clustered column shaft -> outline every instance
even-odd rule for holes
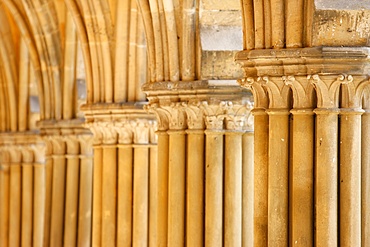
[[[154,215],[150,215],[151,223],[155,229],[149,235],[149,246],[250,246],[251,238],[244,237],[243,232],[248,236],[253,236],[253,228],[248,228],[252,223],[251,213],[245,209],[253,208],[253,185],[245,179],[250,178],[249,171],[253,169],[253,135],[251,122],[250,105],[247,94],[239,92],[238,98],[233,101],[223,101],[213,102],[186,99],[182,100],[174,98],[174,102],[161,101],[161,96],[150,98],[148,109],[156,114],[159,122],[158,141],[158,147],[161,151],[158,155],[158,166],[162,167],[162,182],[156,184],[156,190],[162,196],[163,200],[157,200],[150,206],[155,208]]]
[[[367,208],[366,203],[367,194],[362,191],[367,191],[366,180],[362,177],[367,168],[365,149],[362,145],[366,142],[367,130],[363,123],[368,119],[362,108],[367,99],[363,98],[370,82],[366,75],[346,76],[333,74],[329,75],[267,77],[250,78],[240,83],[251,88],[256,100],[255,117],[255,137],[255,155],[254,234],[254,246],[284,246],[297,244],[301,246],[338,246],[339,242],[342,246],[366,246],[366,236],[362,236],[367,226],[366,219]],[[266,220],[266,212],[261,203],[268,203]],[[267,191],[267,198],[261,200]],[[268,152],[265,151],[268,143]]]

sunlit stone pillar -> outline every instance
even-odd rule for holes
[[[316,223],[315,246],[338,246],[338,169],[338,117],[339,111],[338,107],[339,103],[338,97],[340,84],[342,83],[342,76],[323,76],[315,75],[311,77],[311,82],[315,88],[318,96],[317,108],[313,111],[316,115],[316,136],[315,155],[316,160],[315,183],[315,215]]]
[[[223,182],[224,170],[224,124],[224,117],[223,113],[224,109],[224,103],[222,102],[218,104],[208,104],[208,102],[204,102],[206,126],[206,132],[205,130],[206,140],[205,174],[205,246],[208,247],[214,246],[219,247],[223,246],[224,236],[223,228],[224,220],[224,204],[223,195],[224,186]]]
[[[21,162],[22,158],[21,151],[21,147],[14,146],[8,149],[11,156],[10,174],[9,189],[10,189],[9,196],[10,194],[9,203],[9,247],[14,246],[20,246],[21,228],[21,184]]]
[[[224,209],[225,213],[224,218],[224,237],[225,235],[224,245],[229,246],[243,246],[243,231],[248,233],[247,229],[242,228],[248,225],[242,222],[247,219],[242,213],[249,213],[243,210],[243,193],[246,197],[254,189],[243,186],[243,183],[248,183],[242,179],[246,179],[244,169],[248,169],[249,164],[247,163],[243,164],[243,158],[246,159],[243,149],[245,149],[248,142],[243,141],[243,136],[248,126],[248,120],[250,113],[247,104],[234,104],[228,101],[226,110],[225,127],[225,148],[224,181],[225,185],[224,190]],[[244,189],[249,189],[249,191],[242,191]],[[247,208],[249,204],[244,204]],[[248,239],[244,239],[244,241],[249,241]],[[251,177],[253,173],[248,175]],[[248,245],[244,242],[244,246]]]
[[[288,220],[289,172],[289,143],[290,139],[289,134],[289,87],[287,87],[281,77],[264,77],[261,83],[268,93],[269,101],[269,107],[266,111],[269,116],[269,141],[268,192],[268,246],[288,246],[288,241],[289,222]]]
[[[0,182],[0,197],[1,201],[0,206],[0,240],[1,246],[8,246],[9,236],[9,193],[10,183],[9,185],[10,180],[9,175],[10,177],[10,166],[9,168],[10,159],[8,151],[1,147],[0,151],[1,155],[0,164],[1,164],[0,177],[1,175]]]
[[[66,196],[65,201],[66,205],[65,210],[64,225],[66,226],[64,232],[64,244],[70,246],[76,246],[77,240],[77,229],[78,215],[79,183],[80,163],[79,154],[79,145],[77,137],[73,136],[73,132],[69,133],[65,131],[63,134],[66,145],[66,190]]]
[[[361,246],[364,247],[370,245],[370,235],[366,233],[370,232],[370,180],[368,179],[370,176],[370,99],[370,89],[368,85],[364,91],[364,98],[362,106],[364,110],[361,121],[361,184]]]
[[[80,144],[80,153],[79,157],[80,161],[79,184],[79,190],[78,225],[78,230],[77,247],[91,247],[92,216],[92,203],[93,193],[92,195],[93,187],[93,138],[91,133],[82,133],[77,136],[78,140]]]
[[[361,131],[361,115],[365,112],[361,108],[363,95],[365,86],[369,85],[368,76],[349,76],[343,78],[342,95],[342,99],[340,113],[340,165],[339,169],[340,177],[339,187],[340,191],[340,216],[339,220],[340,224],[340,246],[361,246],[361,183],[362,173],[361,140],[362,136]]]
[[[257,247],[261,246],[264,247],[268,245],[267,241],[268,239],[268,182],[268,166],[269,124],[269,117],[265,110],[268,108],[268,100],[267,93],[258,81],[251,78],[247,78],[244,80],[240,80],[239,83],[252,91],[254,98],[254,108],[252,111],[254,118],[254,159],[253,170],[254,174],[253,193],[253,246]]]
[[[289,216],[290,220],[290,230],[289,245],[309,246],[313,246],[314,222],[313,216],[314,204],[314,186],[313,182],[314,174],[314,138],[315,134],[314,125],[314,115],[313,111],[314,101],[314,89],[305,76],[288,76],[283,78],[286,85],[291,87],[293,99],[293,109],[289,111],[292,113],[291,136],[291,152],[290,156],[291,160],[290,171],[290,212]]]
[[[243,174],[243,165],[250,169],[252,158],[244,155],[250,155],[251,136],[244,136],[247,119],[250,117],[250,93],[243,89],[236,87],[210,87],[206,81],[197,81],[178,84],[170,82],[148,84],[146,88],[149,100],[148,110],[155,113],[159,122],[158,143],[158,172],[161,167],[163,181],[158,179],[156,185],[157,191],[164,199],[168,194],[168,208],[157,209],[150,212],[157,214],[149,217],[153,220],[157,220],[151,225],[167,228],[167,241],[163,244],[170,246],[210,246],[241,245],[243,240],[242,234],[243,228],[243,196],[250,198],[253,193],[253,187],[249,185],[247,191],[243,191]],[[164,232],[157,228],[150,239],[150,246],[158,246],[159,240],[158,236],[163,237]],[[166,227],[159,219],[164,219],[167,215],[168,219]],[[195,87],[199,92],[199,97],[193,97]],[[247,148],[244,152],[244,144]],[[153,206],[158,207],[159,203]],[[179,237],[179,233],[184,235]]]
[[[94,163],[93,210],[92,241],[93,246],[148,246],[149,226],[149,173],[151,165],[157,165],[151,162],[151,156],[157,155],[151,150],[151,146],[156,144],[156,138],[152,137],[155,126],[154,116],[148,114],[138,107],[115,105],[111,105],[112,112],[107,112],[99,106],[91,106],[86,112],[87,124],[93,133],[94,137]]]
[[[202,246],[204,242],[204,205],[205,197],[204,199],[205,176],[204,166],[205,156],[204,154],[205,150],[205,136],[204,132],[205,124],[203,117],[203,113],[200,102],[196,101],[191,103],[185,103],[183,104],[187,117],[188,129],[186,130],[187,136],[187,152],[186,161],[187,159],[186,189],[187,193],[186,208],[186,235],[187,239],[186,240],[187,246]]]

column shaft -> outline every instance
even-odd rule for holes
[[[254,247],[266,247],[268,243],[267,242],[268,212],[268,144],[269,140],[268,136],[269,126],[269,118],[263,109],[253,109],[254,119],[254,126],[255,130],[254,137]]]
[[[93,247],[100,247],[102,244],[102,176],[103,150],[101,146],[94,146],[94,157],[93,180],[93,204],[92,211],[93,209],[92,232],[92,243]]]
[[[206,132],[206,165],[205,174],[206,178],[205,193],[205,247],[219,247],[223,246],[223,144],[224,140],[222,131],[218,132],[217,131],[207,130]]]
[[[309,246],[313,246],[313,213],[314,207],[313,203],[314,199],[313,184],[314,154],[314,116],[312,110],[308,110],[302,111],[292,110],[293,117],[292,130],[292,154],[291,156],[292,160],[290,178],[290,229],[290,245]]]
[[[362,158],[361,173],[361,220],[362,218],[361,225],[361,238],[362,247],[370,246],[370,234],[368,234],[370,231],[370,206],[369,208],[370,202],[370,168],[370,114],[369,110],[365,110],[367,111],[362,115],[361,134],[362,132],[361,145],[361,156]]]
[[[168,199],[168,225],[171,227],[168,227],[168,246],[177,246],[182,247],[185,243],[185,171],[185,166],[186,156],[185,152],[186,146],[186,139],[185,132],[181,130],[168,131],[169,137],[169,154]]]
[[[64,244],[71,247],[76,246],[77,242],[77,221],[79,190],[78,192],[79,184],[79,157],[76,155],[67,155],[66,188],[65,226],[64,235]]]
[[[146,146],[141,146],[137,145],[134,149],[134,174],[133,211],[133,247],[141,247],[148,246],[148,225],[149,191],[149,152],[149,148]]]
[[[102,176],[102,204],[101,208],[102,212],[102,246],[112,247],[116,245],[116,211],[117,183],[116,179],[117,175],[117,150],[116,145],[104,145],[103,148]]]
[[[158,180],[157,182],[158,174],[157,175],[158,167],[158,163],[157,146],[154,146],[150,147],[150,154],[149,177],[149,205],[150,203],[149,212],[149,246],[153,246],[154,242],[155,244],[157,239],[156,230],[155,226],[158,220],[158,207],[156,203],[157,201],[158,196],[156,192],[158,187]]]
[[[33,192],[34,194],[33,187],[33,166],[30,164],[25,164],[22,168],[22,227],[21,234],[22,232],[21,242],[21,246],[24,247],[32,246],[32,229],[33,215],[32,215],[34,203],[33,202]]]
[[[341,111],[340,126],[340,177],[340,220],[340,245],[344,247],[347,246],[361,246],[361,116],[362,112],[352,112],[344,109]]]
[[[0,197],[1,201],[0,206],[0,242],[1,246],[6,246],[8,245],[9,237],[9,200],[9,176],[10,170],[9,165],[1,164],[0,179]]]
[[[242,136],[243,132],[225,132],[225,178],[224,207],[225,212],[224,216],[225,221],[224,226],[225,246],[242,246]],[[222,180],[220,177],[220,183]]]
[[[42,247],[46,244],[43,242],[44,236],[45,212],[46,185],[45,165],[43,164],[34,164],[34,192],[33,223],[33,247]]]
[[[269,153],[268,188],[268,246],[288,246],[288,197],[289,193],[288,189],[289,171],[289,112],[285,110],[276,109],[268,110],[269,118]]]
[[[117,217],[117,246],[122,247],[126,246],[128,247],[132,246],[132,223],[133,191],[133,151],[132,146],[128,144],[129,145],[120,145],[118,151],[118,194]]]
[[[317,114],[316,119],[316,132],[316,151],[315,192],[315,202],[316,206],[315,210],[316,214],[315,217],[316,221],[315,246],[332,246],[334,247],[338,245],[338,116],[338,112],[334,110],[330,112],[326,110],[315,109],[315,113]]]
[[[151,247],[163,247],[167,246],[167,233],[168,217],[167,213],[168,207],[168,174],[169,152],[169,137],[166,131],[158,131],[158,150],[160,150],[158,153],[158,161],[156,170],[151,170],[150,179],[152,184],[156,184],[156,188],[153,188],[154,192],[150,192],[156,194],[153,196],[154,200],[150,207],[152,211],[156,216],[155,221],[150,221],[150,243],[149,243]]]
[[[53,158],[53,181],[52,196],[51,223],[50,246],[60,247],[63,246],[63,236],[64,220],[65,198],[65,174],[66,170],[65,163],[65,159],[64,155],[54,155]]]
[[[187,197],[186,232],[187,238],[186,242],[187,246],[202,246],[204,242],[204,230],[203,232],[204,224],[204,130],[188,130],[187,153]]]
[[[242,247],[253,247],[254,239],[254,229],[253,231],[254,221],[253,217],[254,215],[254,154],[253,156],[254,148],[254,132],[248,132],[243,135],[242,146],[243,157],[242,160],[243,164],[242,165]]]
[[[92,195],[93,187],[93,162],[92,157],[88,156],[89,157],[81,157],[80,162],[80,171],[79,204],[79,208],[78,231],[78,247],[91,247],[91,240],[92,218],[92,201],[93,193]]]
[[[53,161],[51,157],[49,156],[50,157],[46,157],[45,164],[45,181],[46,185],[45,192],[45,213],[44,232],[44,236],[43,241],[47,246],[50,242],[50,237],[51,217],[51,212],[52,192],[52,188],[53,168]]]
[[[20,246],[20,236],[21,230],[20,226],[21,218],[21,165],[19,163],[10,165],[10,190],[9,213],[9,247],[13,246],[16,247]],[[1,203],[5,203],[2,201],[1,199]]]

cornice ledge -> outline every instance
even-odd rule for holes
[[[272,76],[295,75],[322,74],[337,74],[341,73],[354,74],[366,74],[370,68],[370,48],[366,47],[313,47],[311,48],[299,48],[277,49],[243,50],[237,53],[235,57],[236,62],[240,63],[246,73],[246,77],[255,76],[264,76],[268,75]]]

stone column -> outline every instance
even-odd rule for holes
[[[314,99],[314,89],[305,76],[288,76],[282,78],[287,86],[291,87],[293,99],[293,109],[290,111],[292,115],[291,144],[290,187],[290,231],[289,244],[292,246],[296,245],[303,246],[313,246],[314,221],[313,217],[314,207],[314,193],[313,189],[314,167],[314,115],[313,111]]]
[[[365,112],[361,108],[364,87],[369,84],[367,76],[349,76],[343,79],[341,108],[340,113],[340,181],[339,185],[340,191],[340,227],[340,246],[361,246],[361,176],[362,178],[361,169],[361,115]]]
[[[232,102],[228,102],[226,109],[226,113],[225,150],[224,183],[225,181],[224,196],[224,209],[225,213],[224,236],[225,236],[224,245],[229,246],[242,246],[243,220],[246,218],[242,215],[247,211],[243,211],[243,175],[244,175],[243,168],[248,168],[243,166],[243,150],[248,143],[243,143],[243,136],[247,128],[247,123],[250,111],[246,105],[233,104]],[[244,191],[246,195],[248,191]],[[243,240],[247,241],[249,240],[245,239]]]
[[[289,198],[289,186],[289,143],[290,139],[289,134],[289,89],[280,77],[264,77],[261,83],[268,93],[269,101],[269,107],[266,111],[269,116],[269,141],[268,192],[268,246],[288,246],[289,216],[288,218]]]
[[[149,133],[153,132],[153,117],[147,114],[141,109],[126,108],[121,106],[110,105],[112,112],[107,113],[98,107],[88,110],[86,115],[87,124],[94,134],[94,159],[93,234],[92,241],[93,246],[148,246],[149,206],[149,174],[151,154],[149,150],[152,144]]]
[[[80,144],[80,152],[79,159],[80,157],[79,190],[79,197],[78,220],[78,232],[77,247],[90,247],[91,245],[92,216],[93,180],[93,141],[92,134],[81,134],[77,136]]]
[[[186,158],[187,162],[187,172],[186,177],[187,185],[186,192],[187,190],[186,213],[186,233],[187,238],[186,240],[187,246],[202,246],[204,243],[204,200],[205,202],[204,193],[205,182],[204,169],[205,169],[204,164],[205,158],[204,154],[205,150],[205,136],[204,131],[205,125],[203,117],[203,113],[200,102],[194,102],[192,103],[183,103],[184,110],[186,111],[187,117],[188,129],[186,130],[187,136],[187,154]]]
[[[65,131],[61,134],[63,134],[66,145],[66,185],[65,210],[64,225],[66,226],[64,232],[64,244],[70,246],[76,246],[77,240],[77,227],[78,217],[79,182],[80,164],[79,155],[80,149],[78,139],[69,131]]]
[[[253,190],[254,188],[253,199],[254,203],[253,212],[253,241],[255,247],[264,247],[268,245],[268,228],[268,167],[269,125],[269,117],[265,110],[268,108],[268,100],[267,93],[264,88],[260,85],[258,81],[251,77],[239,81],[240,85],[249,89],[252,91],[254,98],[254,108],[252,111],[254,118],[254,179]]]
[[[126,247],[132,246],[132,232],[133,228],[132,223],[133,214],[132,216],[133,194],[133,159],[134,159],[132,142],[133,138],[132,128],[128,121],[123,120],[115,123],[115,128],[119,135],[118,142],[118,169],[117,173],[118,181],[118,185],[117,214],[117,246],[128,246]]]
[[[165,174],[163,180],[164,186],[156,185],[159,190],[155,191],[164,197],[168,193],[168,211],[157,211],[153,218],[160,222],[160,218],[164,218],[167,212],[168,220],[167,242],[163,245],[194,246],[208,246],[241,245],[243,239],[242,235],[243,217],[243,185],[242,181],[243,171],[243,162],[248,166],[251,159],[244,157],[243,146],[243,138],[246,119],[251,109],[245,110],[250,96],[245,90],[234,87],[211,87],[204,81],[178,84],[169,82],[147,85],[154,90],[148,92],[149,104],[148,109],[156,114],[159,121],[159,142],[158,167],[162,166],[164,175],[168,170],[168,189]],[[176,243],[174,240],[178,233],[186,234],[186,240],[181,237]],[[194,88],[199,89],[199,97],[193,98]],[[173,224],[175,218],[178,232],[170,228]],[[179,212],[178,217],[174,217],[173,212]],[[245,138],[247,146],[250,138]],[[225,129],[229,132],[225,138]],[[250,197],[250,191],[244,193]],[[150,240],[158,241],[154,236]],[[175,205],[179,208],[173,211]],[[179,90],[172,90],[178,86]],[[228,139],[227,145],[224,138]],[[168,163],[168,169],[164,167]]]
[[[21,224],[20,226],[21,220],[21,161],[22,157],[21,152],[21,146],[14,146],[8,149],[11,157],[10,173],[10,177],[9,186],[10,189],[9,196],[10,194],[9,203],[9,247],[14,246],[20,246],[21,228]]]
[[[1,201],[0,206],[0,240],[1,246],[6,246],[8,245],[9,237],[9,227],[8,229],[9,223],[9,184],[10,180],[9,177],[10,169],[9,165],[10,161],[9,154],[3,147],[2,149],[0,149],[1,156],[0,163],[1,161],[0,180],[0,197]]]
[[[220,103],[220,105],[210,105],[204,101],[206,128],[205,132],[206,136],[206,146],[205,169],[205,247],[218,246],[223,246],[223,225],[224,221],[223,202],[223,192],[224,186],[222,180],[224,173],[224,158],[223,154],[224,146],[224,135],[223,124],[224,118],[223,109],[224,103]]]
[[[368,85],[364,91],[364,100],[362,106],[364,110],[361,121],[361,176],[361,246],[364,247],[370,245],[370,237],[368,233],[370,230],[370,179],[369,181],[370,173],[370,99],[369,101],[370,93],[369,87]]]
[[[57,133],[48,133],[47,139],[51,142],[49,147],[51,151],[47,151],[49,152],[52,158],[53,167],[52,184],[51,209],[50,241],[50,245],[58,247],[63,245],[63,236],[65,201],[65,174],[66,170],[65,145],[64,141],[61,136]]]
[[[311,82],[315,88],[317,93],[318,99],[317,108],[313,111],[316,115],[316,147],[315,154],[316,158],[315,185],[315,204],[316,202],[315,212],[316,224],[315,245],[320,246],[338,246],[338,117],[339,111],[338,107],[339,103],[338,97],[339,87],[342,82],[343,77],[333,76],[323,76],[315,75],[311,77]]]

